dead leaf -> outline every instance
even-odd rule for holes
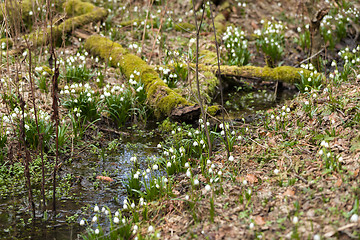
[[[360,169],[359,168],[354,171],[354,176],[352,177],[356,178],[358,176]]]
[[[338,178],[335,184],[336,187],[340,187],[342,184],[342,179],[340,178]]]
[[[291,189],[287,189],[283,194],[283,196],[294,196],[295,194],[295,192]]]
[[[254,220],[257,225],[264,225],[266,223],[263,218],[264,217],[262,217],[258,215],[259,216],[256,216]]]
[[[257,177],[253,174],[247,174],[246,178],[249,183],[254,184],[252,183],[257,183],[258,181]]]
[[[251,25],[253,28],[254,29],[259,29],[258,25],[253,21],[251,21]]]
[[[106,176],[97,176],[96,179],[98,179],[102,181],[109,182],[115,181],[111,178]]]

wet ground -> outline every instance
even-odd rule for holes
[[[77,239],[79,233],[83,232],[85,229],[80,227],[79,222],[83,215],[83,207],[90,206],[91,210],[95,205],[104,206],[108,206],[112,211],[121,208],[123,200],[126,196],[126,191],[122,182],[126,179],[129,172],[133,165],[130,158],[136,156],[141,169],[146,169],[150,161],[159,154],[156,147],[160,140],[159,137],[154,135],[144,134],[145,138],[130,131],[131,136],[123,140],[117,147],[116,151],[110,152],[106,152],[107,156],[98,158],[95,154],[87,153],[91,157],[80,159],[75,159],[70,163],[63,165],[60,172],[61,177],[72,176],[72,185],[68,197],[63,197],[57,201],[57,206],[56,219],[53,221],[49,213],[47,222],[39,211],[39,217],[34,221],[29,222],[29,218],[24,207],[26,203],[26,192],[15,197],[0,200],[0,235],[0,239],[55,239],[59,240],[66,239]],[[101,175],[111,177],[114,181],[110,183],[96,181],[96,177]]]

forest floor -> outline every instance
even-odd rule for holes
[[[310,89],[279,106],[252,114],[252,121],[232,121],[227,131],[234,147],[229,158],[223,144],[218,144],[206,168],[210,173],[204,175],[198,167],[200,159],[188,159],[192,166],[192,174],[200,183],[195,186],[191,177],[184,173],[176,175],[172,194],[148,203],[149,218],[138,223],[140,233],[144,236],[148,234],[149,226],[153,226],[162,239],[280,239],[360,239],[359,203],[360,197],[360,110],[360,77],[358,60],[349,70],[344,67],[344,59],[337,53],[344,48],[356,49],[356,42],[352,39],[357,33],[350,27],[345,38],[336,43],[334,48],[320,55],[327,60],[324,80],[319,88]],[[145,34],[144,27],[141,23],[146,15],[143,10],[149,7],[137,1],[121,8],[117,2],[101,3],[103,7],[113,11],[103,25],[87,25],[67,39],[71,44],[58,49],[59,56],[64,62],[72,58],[91,69],[95,69],[95,76],[89,77],[90,87],[97,93],[101,93],[105,83],[114,86],[124,84],[128,81],[119,71],[94,57],[84,54],[83,43],[88,36],[100,33],[119,43],[144,59],[152,66],[165,66],[174,61],[187,61],[194,52],[190,40],[196,37],[193,31],[174,31],[174,25],[181,22],[194,22],[189,1],[168,2],[165,6],[154,4],[150,18],[161,23],[162,9],[166,11],[162,33],[157,41],[157,28],[150,26]],[[285,53],[280,64],[299,67],[299,63],[308,57],[306,51],[292,40],[299,37],[298,27],[304,28],[309,22],[303,1],[286,0],[272,1],[231,1],[226,23],[241,28],[249,41],[248,46],[251,56],[249,61],[251,65],[265,66],[264,56],[256,48],[253,31],[261,29],[263,19],[282,21],[286,27],[285,34]],[[94,136],[102,131],[112,134],[122,134],[105,114],[99,114],[103,119],[96,124],[100,129],[89,128],[82,140],[85,145],[74,150],[70,143],[60,157],[62,161],[69,158],[70,149],[80,155],[87,149],[88,142],[105,144],[107,135]],[[200,35],[200,49],[216,52],[210,17],[205,13],[203,30]],[[36,87],[36,100],[41,110],[51,113],[51,91],[40,91]],[[16,79],[16,74],[20,71],[25,75],[26,69],[19,69],[19,65],[7,65],[5,58],[1,65],[9,70],[6,77]],[[48,65],[49,53],[42,48],[37,54],[36,67]],[[29,82],[24,82],[20,87],[26,102],[31,98]],[[71,122],[67,115],[69,110],[60,105],[60,116],[64,118],[63,124]],[[1,117],[9,115],[8,102],[3,101],[0,106]],[[138,113],[128,120],[141,126],[144,116]],[[12,140],[9,154],[16,159],[17,142]],[[66,73],[59,87],[64,91],[66,84]],[[178,81],[179,88],[185,88],[189,83]],[[164,138],[176,138],[167,132]],[[348,71],[345,77],[341,75],[344,68]],[[123,23],[128,20],[132,20],[130,26]],[[14,82],[9,85],[19,87],[19,83]],[[355,8],[360,9],[359,3],[354,3]],[[226,64],[224,54],[221,64]],[[220,117],[213,122],[220,123]],[[192,93],[191,100],[197,99]],[[267,81],[257,85],[267,85]],[[285,84],[284,88],[294,88]],[[337,4],[331,0],[332,7]],[[337,62],[336,66],[330,63]],[[78,52],[82,53],[76,58]]]

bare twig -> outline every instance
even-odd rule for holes
[[[58,167],[58,156],[59,158],[58,139],[59,118],[58,101],[58,87],[59,67],[57,66],[57,62],[56,55],[54,50],[53,31],[53,20],[52,11],[50,11],[51,6],[49,0],[47,0],[47,6],[49,15],[50,25],[50,53],[49,64],[50,68],[54,68],[54,72],[52,78],[52,97],[53,101],[52,106],[53,112],[52,119],[55,123],[55,142],[56,148],[55,157],[55,161],[53,173],[53,211],[56,212],[56,175]],[[53,215],[56,216],[56,214]]]
[[[155,38],[153,42],[152,49],[150,55],[148,59],[148,62],[150,65],[151,61],[151,60],[155,46],[155,45],[157,41],[158,36],[160,33],[163,23],[164,19],[164,15],[165,15],[167,10],[167,6],[169,1],[166,1],[166,4],[163,12],[161,16],[160,25]]]
[[[212,146],[208,128],[206,116],[200,92],[199,76],[199,35],[201,28],[202,23],[204,16],[204,9],[205,5],[203,5],[203,12],[201,20],[200,25],[198,25],[195,8],[195,4],[192,0],[193,4],[194,16],[196,29],[197,33],[196,34],[196,72],[195,72],[197,88],[198,99],[201,111],[204,128],[208,143],[209,149],[208,155],[210,159],[211,155],[212,157]]]
[[[147,23],[150,10],[152,7],[154,0],[149,0],[149,9],[147,9],[147,12],[144,24],[143,37],[142,35],[141,49],[140,56],[142,55],[143,51],[143,47],[145,39],[146,31],[147,27]]]
[[[324,48],[322,48],[322,49],[313,55],[305,59],[296,65],[294,66],[297,67],[306,62],[312,59],[318,55],[323,51],[324,51]]]
[[[34,219],[35,217],[35,205],[33,199],[32,189],[30,172],[29,168],[29,164],[31,161],[31,159],[29,151],[26,145],[25,136],[25,103],[22,97],[19,92],[18,98],[19,97],[20,102],[20,106],[22,113],[22,117],[20,125],[20,141],[18,142],[21,142],[25,150],[25,161],[24,159],[25,166],[24,171],[26,182],[26,184],[28,188],[28,198],[30,207],[32,211],[32,215]]]
[[[308,182],[306,179],[299,175],[295,173],[293,173],[294,176],[305,183],[309,183]]]
[[[216,34],[216,30],[214,20],[212,3],[213,2],[209,1],[210,7],[210,13],[212,21],[213,28],[215,40],[216,49],[217,53],[217,58],[218,68],[217,75],[219,82],[220,91],[221,101],[221,106],[222,122],[224,130],[225,136],[225,144],[227,152],[227,157],[231,156],[230,155],[229,147],[228,143],[227,130],[225,124],[225,119],[224,114],[225,116],[224,109],[224,103],[223,90],[221,78],[220,62],[219,47]]]

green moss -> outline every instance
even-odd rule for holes
[[[139,19],[132,19],[134,20],[129,20],[120,22],[119,25],[123,27],[131,26],[134,25],[135,22],[138,26],[141,22]]]
[[[214,19],[214,23],[217,35],[218,40],[222,34],[226,31],[226,20],[223,14],[219,13]]]
[[[35,15],[34,14],[39,10],[36,10],[40,7],[41,11],[45,4],[46,4],[44,0],[42,1],[27,0],[23,0],[21,1],[7,1],[6,9],[4,3],[0,3],[0,21],[1,23],[4,19],[3,13],[6,11],[8,21],[9,19],[9,24],[12,26],[19,23],[18,20],[20,13],[26,29],[27,30],[31,29]],[[55,8],[57,12],[62,12],[62,5],[64,1],[65,0],[53,0],[55,1],[50,2],[55,4]],[[33,12],[33,15],[30,15],[30,12]],[[18,3],[21,2],[20,4]],[[40,15],[42,14],[41,12]],[[15,21],[17,22],[12,22]]]
[[[223,14],[220,13],[214,18],[214,22],[225,22],[226,20]]]
[[[217,56],[216,52],[214,52],[207,50],[201,50],[199,54],[199,61],[201,64],[212,65],[216,65],[217,63]]]
[[[227,10],[231,8],[229,1],[225,1],[220,5],[219,10],[219,11],[223,11]]]
[[[76,16],[92,12],[95,8],[95,5],[92,4],[88,2],[83,2],[79,0],[68,0],[63,4],[63,8],[64,8],[66,13],[70,16]]]
[[[188,101],[178,94],[173,91],[171,91],[165,96],[161,98],[157,105],[157,107],[161,112],[162,114],[160,115],[170,116],[173,110],[179,107],[181,107],[191,105]]]
[[[106,10],[101,8],[96,9],[96,10],[89,13],[74,17],[68,19],[59,25],[52,28],[52,36],[56,45],[60,45],[62,41],[62,37],[63,33],[66,34],[71,32],[75,29],[92,22],[97,22],[105,18],[108,14]],[[27,38],[33,43],[33,47],[43,46],[50,42],[51,33],[51,29],[49,28],[44,31],[38,30],[24,37]]]
[[[289,66],[280,66],[282,67],[271,68],[267,67],[259,68],[256,69],[260,77],[261,75],[264,80],[279,81],[281,81],[289,83],[295,83],[299,81],[300,80],[300,76],[299,72],[302,70],[305,74],[310,74],[310,71],[303,69],[296,68]],[[247,66],[250,67],[252,66]]]
[[[218,79],[215,75],[214,73],[210,72],[204,72],[203,74],[205,78],[206,86],[210,95],[213,95],[215,92],[216,88],[219,84],[219,80]]]
[[[180,22],[182,23],[175,24],[174,28],[176,31],[180,31],[185,32],[194,31],[196,29],[195,25],[185,22]]]
[[[172,131],[173,129],[173,125],[170,119],[168,118],[166,118],[159,126],[158,128],[161,132],[166,133],[168,133]]]
[[[49,74],[50,75],[54,74],[53,73],[52,68],[51,70],[48,66],[44,65],[43,64],[41,73],[45,72]]]
[[[159,77],[157,72],[138,56],[131,54],[120,45],[120,44],[113,42],[107,38],[94,35],[87,39],[84,46],[87,51],[94,55],[100,56],[102,58],[109,61],[110,64],[115,67],[119,67],[126,78],[130,78],[130,75],[134,73],[135,70],[140,72],[140,76],[134,79],[137,80],[141,79],[141,81],[144,85],[147,95],[147,103],[154,109],[154,113],[157,118],[160,118],[164,116],[170,116],[173,110],[178,107],[192,105],[191,103],[168,87]]]
[[[226,66],[222,65],[221,68],[221,75],[244,77],[245,78],[259,78],[263,80],[272,81],[280,81],[290,83],[295,83],[301,80],[299,72],[302,71],[306,75],[311,73],[310,71],[305,69],[288,66],[283,66],[275,68],[266,67],[244,66],[240,67],[234,66]],[[199,70],[206,71],[217,72],[217,66],[213,66],[199,65]],[[319,76],[316,73],[315,76]]]
[[[214,116],[218,113],[220,109],[219,105],[214,105],[212,106],[208,106],[207,110],[206,110],[209,115]]]

